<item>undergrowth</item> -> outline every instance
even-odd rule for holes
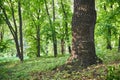
[[[41,58],[30,59],[26,60],[22,63],[18,61],[5,62],[1,63],[0,64],[0,80],[19,80],[23,79],[21,80],[26,79],[24,80],[28,79],[32,79],[31,73],[34,73],[40,71],[45,71],[52,70],[52,69],[65,63],[65,62],[68,57],[69,56],[61,56],[63,57],[58,57],[54,58],[54,57],[45,58],[41,57]]]
[[[33,58],[27,59],[22,63],[17,60],[9,61],[3,62],[5,61],[0,62],[0,80],[120,80],[120,53],[118,53],[114,51],[107,51],[102,54],[103,53],[97,53],[98,56],[103,60],[103,64],[97,65],[93,65],[89,67],[86,69],[70,72],[65,70],[61,72],[62,71],[56,70],[58,71],[52,70],[59,66],[64,64],[68,58],[69,56],[70,55],[60,56],[55,58],[53,57],[47,57]],[[69,66],[68,67],[69,69]]]

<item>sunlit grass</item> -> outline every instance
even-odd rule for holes
[[[102,59],[105,64],[109,63],[114,62],[120,61],[120,52],[119,52],[115,49],[111,50],[100,50],[96,52],[98,57]]]
[[[59,56],[55,58],[52,56],[43,56],[39,58],[34,58],[24,59],[26,60],[22,63],[21,63],[18,58],[17,60],[16,58],[12,60],[11,61],[8,57],[8,61],[6,58],[5,61],[1,61],[0,64],[0,80],[27,80],[40,79],[37,77],[41,76],[38,74],[41,72],[47,72],[45,73],[49,76],[43,75],[42,74],[42,79],[50,80],[48,79],[51,77],[51,70],[65,63],[69,56],[70,55],[65,55],[63,56]],[[109,65],[109,64],[114,66],[113,67],[117,65],[118,64],[119,66],[120,58],[120,53],[119,53],[114,50],[110,51],[108,50],[104,51],[104,53],[102,53],[102,51],[97,54],[97,56],[98,56],[103,60],[103,64],[101,65],[97,65],[99,66],[94,65],[90,67],[90,71],[88,68],[86,71],[86,69],[81,72],[73,72],[70,74],[67,72],[65,71],[61,72],[63,73],[59,72],[53,75],[52,76],[51,80],[53,77],[55,80],[59,78],[60,79],[64,78],[67,79],[67,78],[69,79],[73,78],[74,79],[79,79],[85,77],[83,76],[87,76],[87,78],[92,78],[91,76],[93,75],[94,77],[93,73],[95,72],[95,74],[99,74],[100,76],[95,78],[106,78],[107,75],[105,71],[106,71]],[[50,71],[50,73],[47,74],[48,71]]]
[[[19,79],[25,79],[29,77],[30,77],[31,73],[33,73],[39,71],[44,71],[51,70],[56,67],[61,65],[64,64],[68,57],[68,54],[67,56],[55,57],[57,58],[51,57],[46,58],[42,57],[40,58],[28,59],[26,60],[22,63],[18,61],[5,62],[1,63],[0,64],[0,80],[4,80],[9,79],[13,80],[21,78]]]

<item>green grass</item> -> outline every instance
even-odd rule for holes
[[[108,64],[111,62],[116,62],[120,60],[120,52],[119,52],[115,49],[111,50],[107,50],[97,51],[97,53],[98,57],[102,59],[105,64],[109,63]]]
[[[103,64],[97,65],[93,65],[85,69],[75,72],[70,73],[69,71],[62,71],[64,72],[56,71],[57,72],[51,71],[55,68],[65,63],[69,56],[69,55],[60,56],[55,58],[50,56],[37,58],[33,58],[25,59],[25,60],[22,64],[18,59],[14,58],[0,58],[1,62],[0,63],[0,80],[51,80],[83,80],[81,79],[87,80],[91,79],[91,80],[95,79],[96,80],[114,80],[112,79],[116,80],[120,79],[120,60],[120,53],[119,53],[114,50],[111,51],[107,50],[108,51],[104,51],[104,53],[102,53],[96,54],[103,60]]]
[[[69,56],[61,56],[63,57],[59,57],[53,58],[55,57],[42,58],[44,57],[31,59],[26,60],[22,63],[18,61],[16,61],[4,62],[0,63],[0,80],[21,80],[32,79],[31,73],[34,73],[40,71],[46,71],[51,70],[56,67],[61,65],[64,64],[68,57]]]

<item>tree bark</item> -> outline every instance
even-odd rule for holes
[[[37,36],[37,57],[40,57],[40,27],[38,25]]]
[[[61,52],[63,56],[65,52],[65,47],[64,49],[65,45],[64,39],[61,39]]]
[[[0,34],[0,42],[4,41],[3,40],[4,34],[4,28],[2,26],[0,29],[1,29]]]
[[[21,61],[23,61],[23,39],[22,26],[22,21],[21,8],[21,2],[22,1],[18,0],[18,10],[19,22],[19,29],[20,41],[20,56],[19,54]]]
[[[67,14],[65,10],[65,8],[62,0],[61,0],[61,4],[64,16],[65,20],[65,38],[66,40],[69,53],[71,54],[71,49],[69,39],[68,29],[68,25],[67,18],[68,20]]]
[[[19,57],[20,59],[19,54],[20,56],[20,51],[18,38],[18,30],[16,21],[15,16],[13,5],[12,1],[10,0],[11,7],[10,8],[12,13],[12,17],[15,29],[14,33],[15,35],[14,39],[16,47],[17,52],[16,57]]]
[[[120,36],[119,34],[119,39],[118,48],[118,52],[120,52]]]
[[[107,41],[107,49],[108,49],[112,50],[111,41],[111,29],[109,25],[106,25],[107,29],[107,39],[106,37]],[[107,10],[106,12],[107,8],[106,10],[106,5],[104,3],[104,9],[107,15]],[[111,6],[111,8],[112,8],[112,7]]]
[[[73,67],[74,66],[76,65],[79,66],[86,67],[91,65],[97,63],[97,57],[95,51],[94,36],[94,31],[96,20],[95,2],[95,0],[74,0],[74,10],[72,22],[72,53],[70,58],[69,58],[67,62],[68,64],[70,63],[74,63]]]
[[[40,24],[36,23],[35,18],[34,20],[35,17],[31,14],[30,13],[31,17],[31,18],[36,29],[36,36],[33,36],[34,40],[35,38],[36,44],[36,48],[37,52],[36,57],[40,57]],[[39,14],[40,16],[40,9],[39,7],[38,11],[36,19],[37,17],[37,21],[39,21],[40,17]]]
[[[5,9],[4,6],[0,6],[1,10],[2,9],[4,17],[4,20],[8,26],[9,29],[14,39],[14,40],[16,47],[17,54],[21,62],[22,60],[23,62],[23,59],[20,49],[21,46],[19,44],[18,35],[17,32],[18,34],[17,30],[17,26],[16,28],[17,24],[16,26],[15,21],[14,13],[13,6],[10,6],[12,13],[12,17],[14,22],[13,22],[15,26],[15,30],[14,28],[10,22],[10,21],[7,14]],[[11,5],[12,5],[12,4],[11,3]]]
[[[49,51],[48,48],[49,42],[47,37],[46,39],[46,51],[45,52],[47,56]]]
[[[54,49],[54,57],[57,57],[57,42],[55,29],[55,24],[54,26],[55,22],[55,9],[54,0],[52,0],[53,13],[53,31],[54,39],[53,43]]]
[[[107,43],[107,49],[108,49],[112,50],[111,41],[111,30],[109,26],[108,25],[108,30]]]
[[[55,13],[54,9],[55,11],[54,6],[54,1],[53,4],[53,24],[51,18],[50,19],[50,14],[49,13],[47,4],[46,0],[44,0],[45,4],[46,11],[48,16],[49,21],[52,33],[52,37],[53,45],[54,53],[54,57],[57,57],[57,41],[56,36],[54,23],[55,21]]]
[[[37,57],[40,57],[40,25],[38,23],[37,29],[36,27],[37,35]],[[39,7],[37,20],[41,19],[40,18],[39,16],[40,14],[40,9]]]

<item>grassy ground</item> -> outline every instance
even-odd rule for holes
[[[37,58],[25,60],[23,63],[18,62],[20,61],[16,61],[4,62],[0,63],[0,80],[15,80],[32,79],[31,73],[37,72],[40,71],[44,71],[51,70],[56,67],[63,64],[66,60],[68,56],[65,56],[57,58],[52,57],[44,58],[40,57],[42,58]]]
[[[103,64],[97,65],[93,65],[89,67],[86,69],[81,70],[81,69],[75,72],[63,71],[62,72],[58,70],[56,71],[52,70],[55,68],[65,63],[65,62],[69,56],[68,55],[64,56],[56,57],[58,58],[50,57],[45,57],[29,59],[26,60],[22,63],[21,63],[17,60],[12,61],[0,62],[0,80],[120,80],[120,53],[107,53],[109,54],[104,54],[104,56],[100,55],[98,56],[101,57],[104,62]],[[66,66],[69,67],[71,66]]]

